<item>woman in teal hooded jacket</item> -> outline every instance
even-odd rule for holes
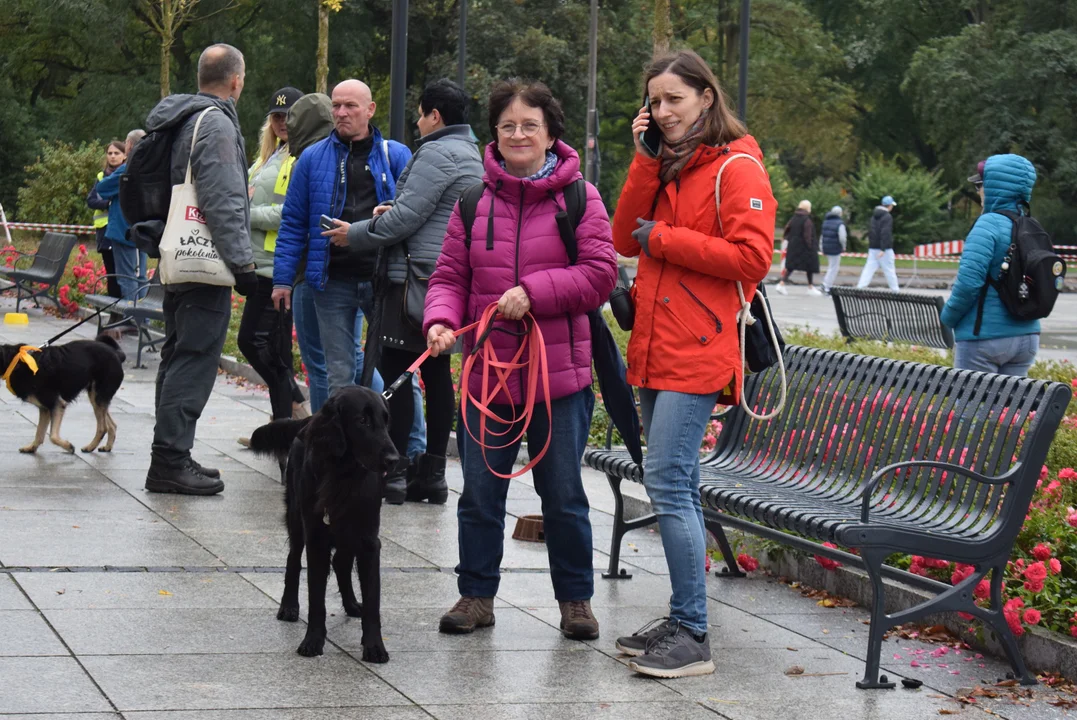
[[[983,210],[966,239],[952,293],[942,310],[941,321],[955,331],[954,365],[958,368],[1024,376],[1034,361],[1039,347],[1039,320],[1020,321],[1008,312],[994,287],[987,288],[981,325],[977,335],[976,326],[980,294],[989,276],[998,280],[1003,259],[1010,244],[1013,222],[998,211],[1020,212],[1029,203],[1037,172],[1031,162],[1018,154],[994,155],[979,165],[977,175],[970,178],[980,192]]]

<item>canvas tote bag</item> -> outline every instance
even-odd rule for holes
[[[192,181],[191,161],[189,157],[184,183],[173,186],[168,216],[160,245],[160,256],[159,269],[162,284],[197,283],[218,286],[232,286],[236,283],[233,274],[218,254],[199,204],[195,187]],[[207,108],[200,113],[196,121],[191,144],[191,156],[197,141],[200,124],[207,113],[218,108]]]

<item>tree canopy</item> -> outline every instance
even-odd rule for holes
[[[1021,152],[1036,165],[1040,178],[1032,199],[1035,213],[1061,243],[1077,236],[1077,3],[1036,0],[756,0],[752,3],[749,63],[748,125],[768,156],[785,214],[798,197],[846,200],[855,223],[879,198],[855,195],[879,190],[865,178],[905,172],[903,189],[924,194],[903,207],[920,207],[919,220],[903,232],[908,243],[958,237],[978,210],[965,180],[979,160],[995,152]],[[194,92],[198,53],[208,44],[227,41],[243,50],[247,61],[246,88],[237,109],[251,153],[270,93],[286,84],[313,91],[318,67],[319,16],[328,17],[328,83],[354,76],[368,81],[380,108],[374,122],[388,128],[391,0],[34,0],[6,0],[0,6],[0,154],[0,199],[11,213],[28,167],[44,155],[41,140],[72,146],[121,138],[142,122],[163,91]],[[469,0],[467,89],[474,99],[471,120],[479,139],[490,140],[484,113],[492,81],[517,75],[545,81],[562,101],[568,118],[565,141],[583,150],[586,112],[588,0]],[[614,206],[634,149],[628,131],[642,98],[641,73],[653,49],[656,0],[602,0],[600,14],[598,99],[602,194]],[[662,0],[661,12],[668,3],[670,47],[692,47],[710,62],[732,102],[737,97],[739,0]],[[456,74],[458,0],[410,0],[407,123],[412,133],[418,96],[426,81]]]

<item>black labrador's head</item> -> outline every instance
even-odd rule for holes
[[[379,477],[395,469],[400,459],[389,434],[390,417],[387,401],[378,393],[368,388],[357,386],[350,386],[336,391],[311,421],[307,437],[317,459],[335,465],[352,460],[362,468]]]

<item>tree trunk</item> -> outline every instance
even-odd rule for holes
[[[654,28],[653,29],[653,52],[656,57],[664,54],[669,51],[670,41],[672,34],[672,30],[670,16],[670,0],[655,0]]]
[[[318,0],[318,38],[316,76],[316,92],[327,93],[328,61],[329,9],[322,0]]]
[[[162,100],[170,94],[170,70],[171,52],[172,40],[162,38],[160,52],[160,91]]]

